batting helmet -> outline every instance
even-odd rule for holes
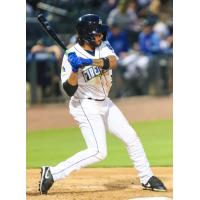
[[[89,43],[90,44],[94,45],[94,38],[95,34],[102,33],[103,35],[103,40],[106,40],[107,30],[108,30],[108,26],[102,23],[102,19],[98,16],[94,14],[88,14],[81,16],[77,21],[76,29],[78,34],[78,37],[80,41],[85,41]]]

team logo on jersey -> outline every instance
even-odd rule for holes
[[[101,72],[99,68],[95,66],[91,66],[91,67],[84,69],[83,69],[82,73],[85,80],[85,82],[86,82],[102,74],[101,73]]]

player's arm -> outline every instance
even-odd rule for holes
[[[72,70],[68,78],[63,84],[63,88],[65,91],[69,96],[73,96],[76,91],[78,87],[78,72],[79,68],[92,64],[92,59],[85,59],[77,56],[75,52],[69,52],[67,56],[68,62],[69,62],[71,66],[71,70]]]
[[[65,92],[66,92],[68,96],[73,96],[76,91],[78,87],[78,74],[79,73],[75,72],[72,71],[69,77],[63,84],[63,88]]]
[[[92,64],[99,67],[100,68],[107,70],[108,69],[113,69],[117,67],[117,60],[115,56],[111,55],[103,58],[98,59],[94,59],[92,60]]]
[[[73,96],[76,91],[78,87],[78,69],[81,67],[82,63],[78,58],[75,53],[69,53],[68,58],[67,58],[69,63],[71,64],[71,72],[69,72],[69,75],[66,80],[63,84],[63,88],[65,92],[66,92],[68,96]],[[69,71],[70,67],[69,69],[70,66],[68,66],[67,68]]]

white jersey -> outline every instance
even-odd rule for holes
[[[104,99],[108,96],[112,83],[112,70],[106,70],[108,71],[103,70],[96,66],[92,65],[88,66],[83,67],[85,68],[79,68],[78,73],[78,88],[74,94],[73,98],[84,99],[90,98],[95,99],[100,99],[98,100]],[[118,58],[113,49],[110,45],[108,41],[104,41],[100,46],[95,48],[95,55],[93,56],[83,49],[78,43],[69,49],[69,52],[75,52],[78,57],[86,58],[97,59],[105,57],[112,55],[116,57],[118,60]],[[72,67],[68,61],[68,56],[64,54],[62,65],[61,74],[61,78],[63,84],[69,77],[72,71]]]

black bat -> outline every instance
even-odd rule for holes
[[[44,14],[39,14],[37,18],[39,22],[43,28],[54,41],[65,51],[67,50],[66,46],[64,44],[58,37],[56,33],[49,23],[45,18],[43,15]]]

